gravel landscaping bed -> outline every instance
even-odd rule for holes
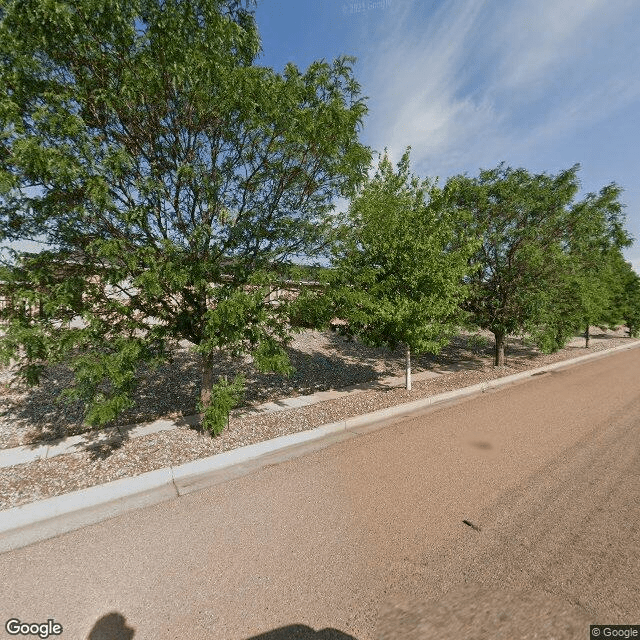
[[[411,393],[402,388],[374,389],[297,409],[262,415],[243,415],[243,408],[233,411],[228,429],[215,439],[195,428],[183,427],[134,439],[123,438],[108,444],[97,445],[89,450],[7,468],[0,470],[0,510],[153,470],[179,464],[287,434],[303,431],[328,423],[504,376],[634,341],[619,331],[596,334],[588,350],[575,344],[551,355],[540,354],[520,340],[510,339],[506,367],[497,369],[491,365],[491,344],[479,345],[468,336],[460,336],[439,357],[427,356],[414,359],[414,372],[430,369],[443,372],[442,376],[414,382]],[[368,348],[356,342],[346,342],[337,334],[308,331],[296,338],[291,347],[292,360],[297,370],[293,377],[250,375],[248,363],[235,369],[245,371],[248,377],[247,406],[284,397],[371,381],[382,375],[402,375],[404,363],[403,353]],[[50,372],[50,383],[32,391],[5,389],[3,413],[0,423],[0,449],[85,431],[77,407],[59,406],[53,400],[70,374],[59,367]],[[121,423],[149,420],[164,415],[187,415],[194,412],[198,375],[194,356],[185,350],[176,355],[177,366],[164,368],[145,379],[139,394],[140,405],[125,416]],[[233,375],[229,363],[220,362],[220,372]]]
[[[356,342],[348,342],[340,335],[330,332],[306,331],[295,336],[288,352],[295,371],[290,377],[274,374],[260,374],[253,369],[249,359],[239,362],[219,356],[213,373],[216,377],[225,375],[230,379],[240,372],[246,379],[245,408],[281,398],[340,388],[374,380],[383,375],[399,375],[403,371],[404,353],[370,348]],[[0,449],[53,440],[90,430],[83,422],[83,408],[80,402],[58,403],[55,398],[72,382],[73,374],[66,366],[53,366],[46,369],[43,382],[39,387],[28,389],[15,383],[10,371],[6,370],[0,374]],[[201,376],[197,355],[184,346],[174,354],[173,361],[153,371],[141,370],[139,374],[140,383],[134,397],[135,405],[120,416],[118,424],[134,424],[159,418],[195,414]],[[434,359],[423,358],[415,360],[416,370],[433,366]],[[460,347],[464,349],[464,340],[460,339]]]

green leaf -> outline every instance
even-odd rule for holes
[[[261,47],[251,2],[120,0],[3,0],[0,15],[0,238],[44,242],[47,250],[38,255],[19,253],[7,264],[6,294],[36,304],[38,312],[6,311],[7,333],[2,339],[2,356],[20,358],[28,381],[37,382],[45,365],[54,362],[70,362],[76,377],[70,395],[84,401],[88,420],[99,425],[113,420],[128,406],[140,364],[152,362],[186,339],[201,353],[219,351],[237,358],[253,355],[257,366],[283,372],[289,370],[284,349],[293,331],[289,302],[271,303],[268,294],[294,262],[315,263],[327,259],[335,239],[333,201],[337,196],[353,192],[364,178],[372,154],[358,139],[367,109],[348,58],[314,62],[305,70],[289,64],[282,73],[255,63]]]

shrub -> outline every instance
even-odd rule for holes
[[[229,383],[226,378],[220,377],[218,383],[212,387],[211,402],[209,406],[205,408],[202,422],[203,428],[210,432],[214,436],[220,434],[228,423],[230,411],[241,400],[245,387],[244,385],[245,381],[243,375],[239,375],[234,378],[233,383]],[[203,411],[202,403],[198,403],[198,411]]]

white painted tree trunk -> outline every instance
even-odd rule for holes
[[[406,366],[405,370],[406,386],[406,391],[411,391],[411,353],[410,348],[407,344],[406,349]]]

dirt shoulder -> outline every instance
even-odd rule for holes
[[[556,354],[543,355],[516,339],[511,341],[507,366],[496,370],[491,363],[490,344],[479,345],[463,335],[438,357],[424,357],[416,360],[416,371],[432,370],[441,374],[437,377],[415,382],[411,393],[402,388],[377,388],[300,408],[261,415],[250,415],[245,412],[253,403],[343,386],[365,382],[381,375],[400,375],[403,365],[402,354],[370,349],[356,343],[347,343],[333,334],[309,332],[294,343],[294,364],[299,364],[294,380],[275,377],[249,382],[248,405],[232,414],[228,428],[217,438],[189,426],[132,439],[125,434],[109,442],[89,447],[85,451],[0,469],[0,510],[150,471],[180,464],[240,447],[419,399],[635,341],[620,331],[596,333],[588,350],[578,338]],[[21,395],[17,409],[7,401],[2,424],[4,436],[2,448],[28,443],[36,445],[49,440],[53,434],[68,435],[83,430],[72,420],[62,418],[56,430],[50,413],[60,410],[49,397],[49,410],[38,389],[33,397]],[[172,383],[191,390],[192,382],[185,375],[185,369],[178,368],[176,374],[183,376],[182,383],[174,379],[147,382],[147,391],[155,386],[157,393]],[[146,400],[145,419],[155,419],[168,398],[156,394],[158,411],[149,411],[155,397]],[[11,416],[22,407],[24,412],[11,433]],[[189,414],[189,402],[172,415]],[[24,409],[24,404],[30,402],[40,407],[40,415],[32,406]],[[31,413],[37,417],[30,422],[24,416]]]

